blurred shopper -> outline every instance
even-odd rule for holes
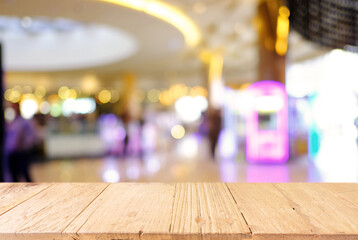
[[[129,142],[130,134],[129,130],[130,120],[131,120],[128,111],[125,111],[122,116],[123,126],[126,134],[124,139],[123,146],[123,156],[124,156],[128,155],[129,149]]]
[[[34,132],[35,134],[34,138],[33,155],[34,159],[32,160],[38,160],[42,161],[45,160],[45,145],[44,143],[46,135],[46,123],[45,116],[41,114],[36,114],[33,119]]]
[[[125,112],[122,116],[123,123],[126,134],[124,141],[124,145],[123,156],[126,157],[134,157],[132,156],[140,157],[142,154],[142,129],[143,123],[141,119],[137,120],[132,118],[129,113],[130,112]]]
[[[33,153],[36,142],[36,136],[33,124],[30,120],[27,120],[21,117],[18,103],[11,106],[15,111],[16,115],[15,119],[7,125],[6,130],[6,147],[9,164],[10,172],[12,176],[12,180],[17,183],[22,177],[26,182],[31,182],[31,178],[29,172],[29,168],[30,162],[33,157]]]
[[[208,111],[208,134],[210,145],[211,154],[214,159],[215,159],[215,152],[219,137],[221,129],[221,112],[220,110],[212,109]]]

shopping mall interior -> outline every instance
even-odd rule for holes
[[[0,31],[2,80],[1,147],[0,181],[61,182],[204,182],[358,182],[358,4],[353,0],[93,0],[0,0]]]

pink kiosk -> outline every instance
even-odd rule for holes
[[[288,137],[288,105],[287,94],[284,85],[275,81],[261,81],[253,84],[247,88],[248,103],[248,111],[246,117],[246,156],[248,161],[252,163],[283,163],[287,161],[289,156]]]

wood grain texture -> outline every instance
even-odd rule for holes
[[[123,183],[119,184],[111,184],[76,220],[72,222],[64,232],[65,233],[79,239],[98,239],[98,235],[103,239],[170,239],[171,237],[169,233],[174,195],[175,188],[174,184],[170,184],[154,183],[150,184],[146,183]]]
[[[321,237],[319,239],[332,239],[332,236],[344,236],[344,239],[358,239],[358,206],[354,203],[338,196],[338,195],[317,183],[311,184],[303,183],[299,183],[294,185],[290,184],[273,184],[290,201],[294,204],[295,210],[305,221],[309,223],[314,234]]]
[[[1,215],[6,212],[25,201],[52,185],[53,184],[49,184],[21,183],[4,183],[0,184],[0,215]]]
[[[310,224],[295,211],[295,205],[290,201],[270,183],[244,183],[240,184],[232,183],[227,183],[228,187],[231,192],[251,231],[255,239],[284,239],[289,236],[289,239],[295,240],[308,239],[312,239],[313,235]]]
[[[170,232],[173,236],[174,239],[182,239],[186,238],[195,239],[200,239],[201,229],[201,225],[203,224],[203,220],[200,213],[200,201],[198,195],[198,189],[196,184],[176,183],[174,202],[173,206],[171,224]]]
[[[62,232],[91,202],[106,188],[107,184],[101,183],[94,184],[74,183],[60,183],[51,186],[28,200],[17,206],[0,216],[0,232],[1,240],[14,239],[34,239],[38,240],[45,239],[63,238]]]
[[[358,184],[352,183],[330,183],[328,184],[319,184],[320,186],[321,187],[333,193],[338,197],[350,202],[353,204],[358,205]]]
[[[219,239],[241,239],[249,237],[250,230],[236,205],[234,200],[232,197],[230,192],[225,184],[219,183],[204,183],[198,184],[198,188],[200,203],[200,211],[201,217],[204,222],[202,225],[202,239],[210,239],[214,238]]]
[[[171,233],[175,239],[181,239],[187,237],[191,239],[211,239],[215,238],[226,239],[240,239],[249,237],[250,231],[246,224],[244,219],[238,209],[226,185],[222,183],[200,183],[176,184],[176,188],[171,227]]]
[[[121,183],[115,184],[93,183],[60,183],[52,185],[48,184],[0,184],[0,208],[3,212],[0,216],[0,240],[20,239],[25,240],[136,240],[161,239],[165,240],[190,239],[207,240],[228,239],[277,240],[358,240],[358,184],[311,184],[303,183],[281,184],[246,183],[180,183],[174,184],[152,183]]]

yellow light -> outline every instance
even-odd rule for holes
[[[6,100],[12,102],[12,103],[16,103],[20,101],[21,97],[21,92],[14,88],[15,89],[7,89],[5,92],[4,96]]]
[[[224,85],[222,80],[223,62],[223,57],[220,55],[216,54],[211,57],[209,64],[209,89],[210,98],[209,96],[210,105],[214,108],[219,108],[224,98],[223,93],[223,89]]]
[[[212,56],[212,52],[208,50],[202,50],[199,55],[200,60],[203,62],[207,64],[209,63]]]
[[[77,97],[77,93],[75,89],[70,89],[67,91],[66,92],[65,96],[66,94],[66,99],[72,98],[70,99],[76,99]]]
[[[287,40],[289,32],[289,21],[288,16],[289,18],[290,13],[289,9],[285,6],[281,6],[279,9],[279,15],[277,21],[277,30],[276,28],[277,39],[275,45],[275,49],[277,54],[281,56],[285,55],[287,51]]]
[[[5,100],[10,101],[11,101],[11,99],[12,89],[7,89],[4,94],[4,96]]]
[[[196,86],[192,88],[190,94],[192,97],[199,96],[207,97],[208,92],[207,91],[204,87],[198,86]]]
[[[176,139],[180,139],[184,137],[185,133],[185,130],[183,126],[179,125],[176,125],[171,128],[171,133],[172,137]]]
[[[46,90],[43,86],[40,86],[36,87],[36,88],[34,92],[35,96],[40,99],[44,97],[46,94]]]
[[[187,91],[187,87],[183,84],[176,84],[172,86],[171,86],[169,90],[170,91],[170,95],[175,99],[177,99],[181,97],[186,95],[188,90]]]
[[[223,63],[223,59],[222,56],[218,55],[213,55],[210,60],[209,71],[209,81],[211,82],[217,80],[221,80],[222,76]]]
[[[152,89],[147,93],[147,97],[149,101],[155,103],[159,101],[160,91],[157,89]]]
[[[277,28],[277,37],[280,38],[286,38],[288,37],[289,29],[289,22],[288,18],[280,16],[278,17]]]
[[[62,99],[66,99],[66,94],[69,89],[67,86],[63,86],[59,88],[58,92],[58,96]]]
[[[191,47],[195,46],[199,43],[200,39],[200,34],[198,28],[191,19],[178,9],[168,4],[155,0],[100,0],[102,1],[111,3],[136,10],[141,11],[147,14],[160,19],[172,25],[178,29],[184,36],[186,43]]]
[[[286,54],[287,50],[287,40],[278,39],[276,42],[275,49],[278,55],[283,56]]]
[[[59,96],[55,94],[51,94],[53,95],[48,96],[48,101],[51,103],[55,103],[60,101],[59,98]]]
[[[281,6],[279,9],[279,15],[287,18],[290,16],[290,12],[288,8],[285,6]]]
[[[169,90],[165,90],[161,92],[159,96],[160,103],[166,106],[168,106],[172,104],[173,104],[173,99],[171,95]]]
[[[13,90],[15,90],[21,93],[22,95],[22,90],[21,86],[17,85],[14,87],[13,86]]]
[[[65,86],[61,87],[58,91],[58,95],[61,99],[66,100],[64,99],[69,99],[69,98],[73,99],[77,98],[77,93],[75,89],[69,89],[68,87]]]
[[[27,100],[28,99],[37,100],[34,94],[30,93],[25,93],[27,94],[23,94],[21,98],[21,101]]]
[[[111,97],[111,92],[109,90],[105,90],[105,89],[101,91],[100,92],[98,95],[98,100],[102,103],[108,103],[111,99],[112,95]]]
[[[85,94],[93,94],[97,92],[99,88],[99,82],[96,76],[91,74],[87,75],[85,75],[81,81],[80,85],[82,90],[83,90]]]
[[[246,90],[251,84],[252,83],[245,83],[241,85],[239,89],[242,90]]]

